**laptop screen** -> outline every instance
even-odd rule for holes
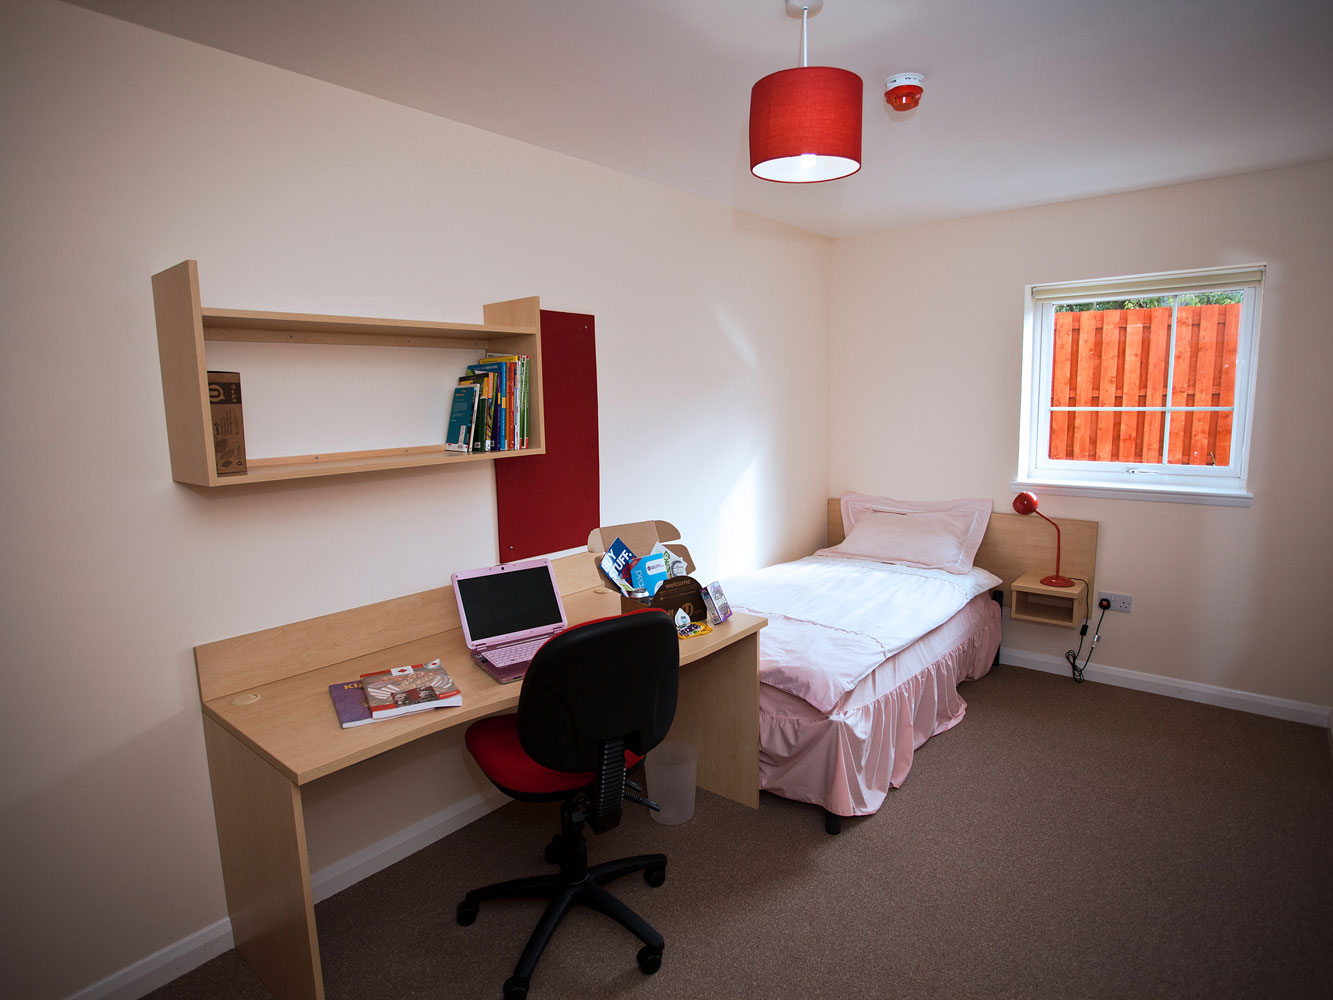
[[[509,641],[533,637],[564,628],[566,621],[549,560],[539,559],[453,574],[452,581],[468,646],[493,641]]]

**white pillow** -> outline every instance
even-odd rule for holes
[[[987,526],[992,505],[989,499],[964,499],[944,501],[901,501],[858,494],[843,495],[841,504],[846,538],[839,545],[819,551],[825,554],[849,555],[878,561],[941,569],[956,574],[968,573]]]

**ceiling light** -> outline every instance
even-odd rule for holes
[[[751,172],[761,179],[791,183],[804,183],[826,181],[848,176],[860,169],[861,151],[863,82],[857,74],[833,67],[808,67],[806,46],[808,17],[820,12],[824,0],[786,0],[787,14],[802,17],[801,66],[773,73],[758,81],[752,88],[749,128]]]

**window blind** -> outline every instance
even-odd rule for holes
[[[1157,294],[1168,294],[1176,292],[1220,290],[1263,282],[1266,267],[1263,263],[1236,267],[1216,268],[1092,280],[1030,285],[1032,299],[1037,302],[1058,301],[1078,299],[1104,299],[1137,298]]]

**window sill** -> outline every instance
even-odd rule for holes
[[[1034,478],[1021,478],[1011,481],[1011,488],[1016,491],[1035,489],[1044,494],[1130,500],[1183,503],[1217,506],[1251,507],[1253,498],[1249,491],[1183,487],[1132,487],[1062,480],[1057,481]]]

